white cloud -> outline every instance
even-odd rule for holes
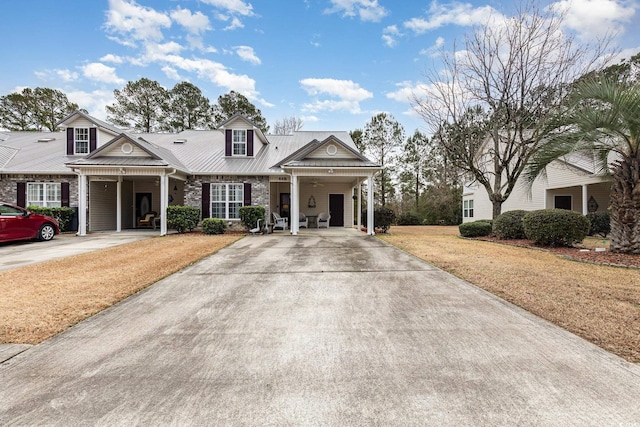
[[[311,115],[303,115],[299,118],[304,121],[302,122],[308,123],[312,123],[319,122],[319,118],[317,116]]]
[[[378,0],[330,0],[333,5],[331,8],[325,10],[325,13],[342,13],[343,16],[352,17],[358,15],[362,21],[378,22],[383,18],[388,15],[388,11],[382,6],[378,4]]]
[[[200,12],[193,13],[188,9],[183,9],[179,7],[172,11],[170,15],[172,19],[182,26],[191,34],[201,34],[206,31],[211,29],[209,18]]]
[[[632,20],[636,12],[637,3],[632,2],[628,2],[617,0],[563,0],[550,4],[549,8],[562,13],[566,13],[565,26],[574,30],[579,34],[582,39],[589,39],[605,35],[612,32],[620,33],[624,32],[624,24],[635,22],[637,26],[638,19]]]
[[[397,37],[402,35],[395,24],[384,28],[382,38],[386,46],[391,47],[395,47],[397,44]]]
[[[116,64],[121,64],[124,62],[124,58],[120,56],[112,54],[107,54],[100,58],[101,63],[102,62],[108,62]]]
[[[65,82],[71,82],[77,80],[79,76],[78,73],[67,69],[52,69],[54,70],[38,71],[33,72],[39,79],[46,80],[54,80],[58,81],[61,80]]]
[[[355,114],[361,113],[360,102],[373,97],[371,92],[362,88],[356,83],[349,80],[341,80],[326,78],[308,78],[300,81],[303,88],[309,95],[316,96],[327,96],[335,99],[321,100],[317,99],[313,103],[305,104],[304,109],[309,112],[328,111],[348,111]]]
[[[89,92],[77,90],[75,91],[65,91],[69,100],[77,104],[81,108],[87,109],[90,115],[102,120],[106,120],[106,112],[104,107],[107,105],[113,104],[114,100],[112,90],[97,90]]]
[[[235,48],[238,56],[243,60],[251,63],[256,65],[261,64],[261,60],[256,56],[254,51],[252,47],[248,46],[236,46]]]
[[[445,43],[445,39],[442,37],[437,37],[436,41],[433,43],[435,44],[430,47],[425,49],[423,49],[419,52],[421,56],[422,55],[436,56],[439,54],[439,50],[443,47]]]
[[[117,77],[115,68],[107,66],[101,63],[91,63],[82,67],[82,69],[84,76],[92,80],[98,81],[102,83],[105,83],[121,85],[126,82],[122,79]]]
[[[241,0],[202,0],[202,2],[213,6],[219,9],[223,9],[229,11],[227,12],[238,14],[244,16],[254,16],[253,7],[250,3],[246,3]]]
[[[130,43],[129,38],[146,41],[159,41],[163,39],[162,29],[171,27],[171,21],[170,17],[151,8],[138,5],[134,0],[109,0],[109,8],[107,12],[107,17],[106,28],[110,31],[120,36],[116,40],[124,44]]]
[[[163,66],[161,69],[166,76],[171,79],[176,81],[180,81],[184,80],[179,74],[177,70],[173,67],[169,66]]]
[[[233,30],[244,27],[244,25],[237,17],[233,17],[231,21],[230,25],[229,25],[223,29],[226,31]]]
[[[409,81],[405,81],[395,84],[399,89],[393,92],[386,93],[387,98],[398,102],[405,103],[410,103],[414,93],[417,93],[424,90],[424,84],[419,83],[415,84]]]
[[[503,16],[491,6],[474,7],[471,3],[463,3],[455,2],[441,5],[435,1],[432,2],[428,11],[429,19],[419,18],[413,18],[403,23],[404,27],[408,28],[417,34],[422,34],[428,31],[436,29],[446,25],[452,24],[460,26],[471,26],[486,23],[494,18]]]

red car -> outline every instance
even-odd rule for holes
[[[43,241],[51,240],[55,235],[60,233],[58,222],[52,217],[31,212],[25,209],[8,203],[0,202],[0,242],[4,242],[18,240],[24,240],[37,239]]]

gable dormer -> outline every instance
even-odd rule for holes
[[[244,116],[240,114],[236,114],[219,125],[218,129],[224,132],[225,138],[225,156],[237,158],[253,158],[255,153],[257,153],[262,145],[267,145],[268,141],[260,129],[248,119]]]
[[[75,111],[60,121],[57,125],[66,129],[66,154],[69,156],[85,156],[95,151],[101,145],[111,139],[121,131],[107,123],[101,121],[81,111]]]

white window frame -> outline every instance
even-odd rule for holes
[[[246,156],[247,150],[247,130],[243,129],[232,129],[232,156]]]
[[[238,213],[238,217],[230,216],[235,206],[238,208],[244,206],[244,184],[240,183],[211,183],[210,188],[210,217],[226,220],[240,220]],[[214,212],[218,212],[220,204],[224,213],[224,217],[214,216]],[[223,188],[222,198],[217,198],[219,192],[215,189],[218,187]],[[235,186],[235,199],[231,199],[232,190]]]
[[[27,190],[26,201],[28,206],[51,207],[62,207],[62,200],[61,183],[45,182],[28,182],[26,192]]]
[[[89,154],[90,150],[90,135],[89,128],[74,128],[74,153],[78,155]],[[81,133],[81,135],[78,134]]]
[[[463,217],[466,218],[473,218],[474,216],[474,199],[463,200]]]

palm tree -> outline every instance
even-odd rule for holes
[[[554,131],[533,157],[525,175],[531,184],[539,175],[544,175],[546,166],[553,161],[571,153],[586,152],[593,154],[594,161],[602,173],[610,174],[612,179],[610,202],[611,234],[611,250],[616,252],[640,254],[640,82],[626,83],[604,78],[580,82],[570,97],[567,109],[558,118]]]

